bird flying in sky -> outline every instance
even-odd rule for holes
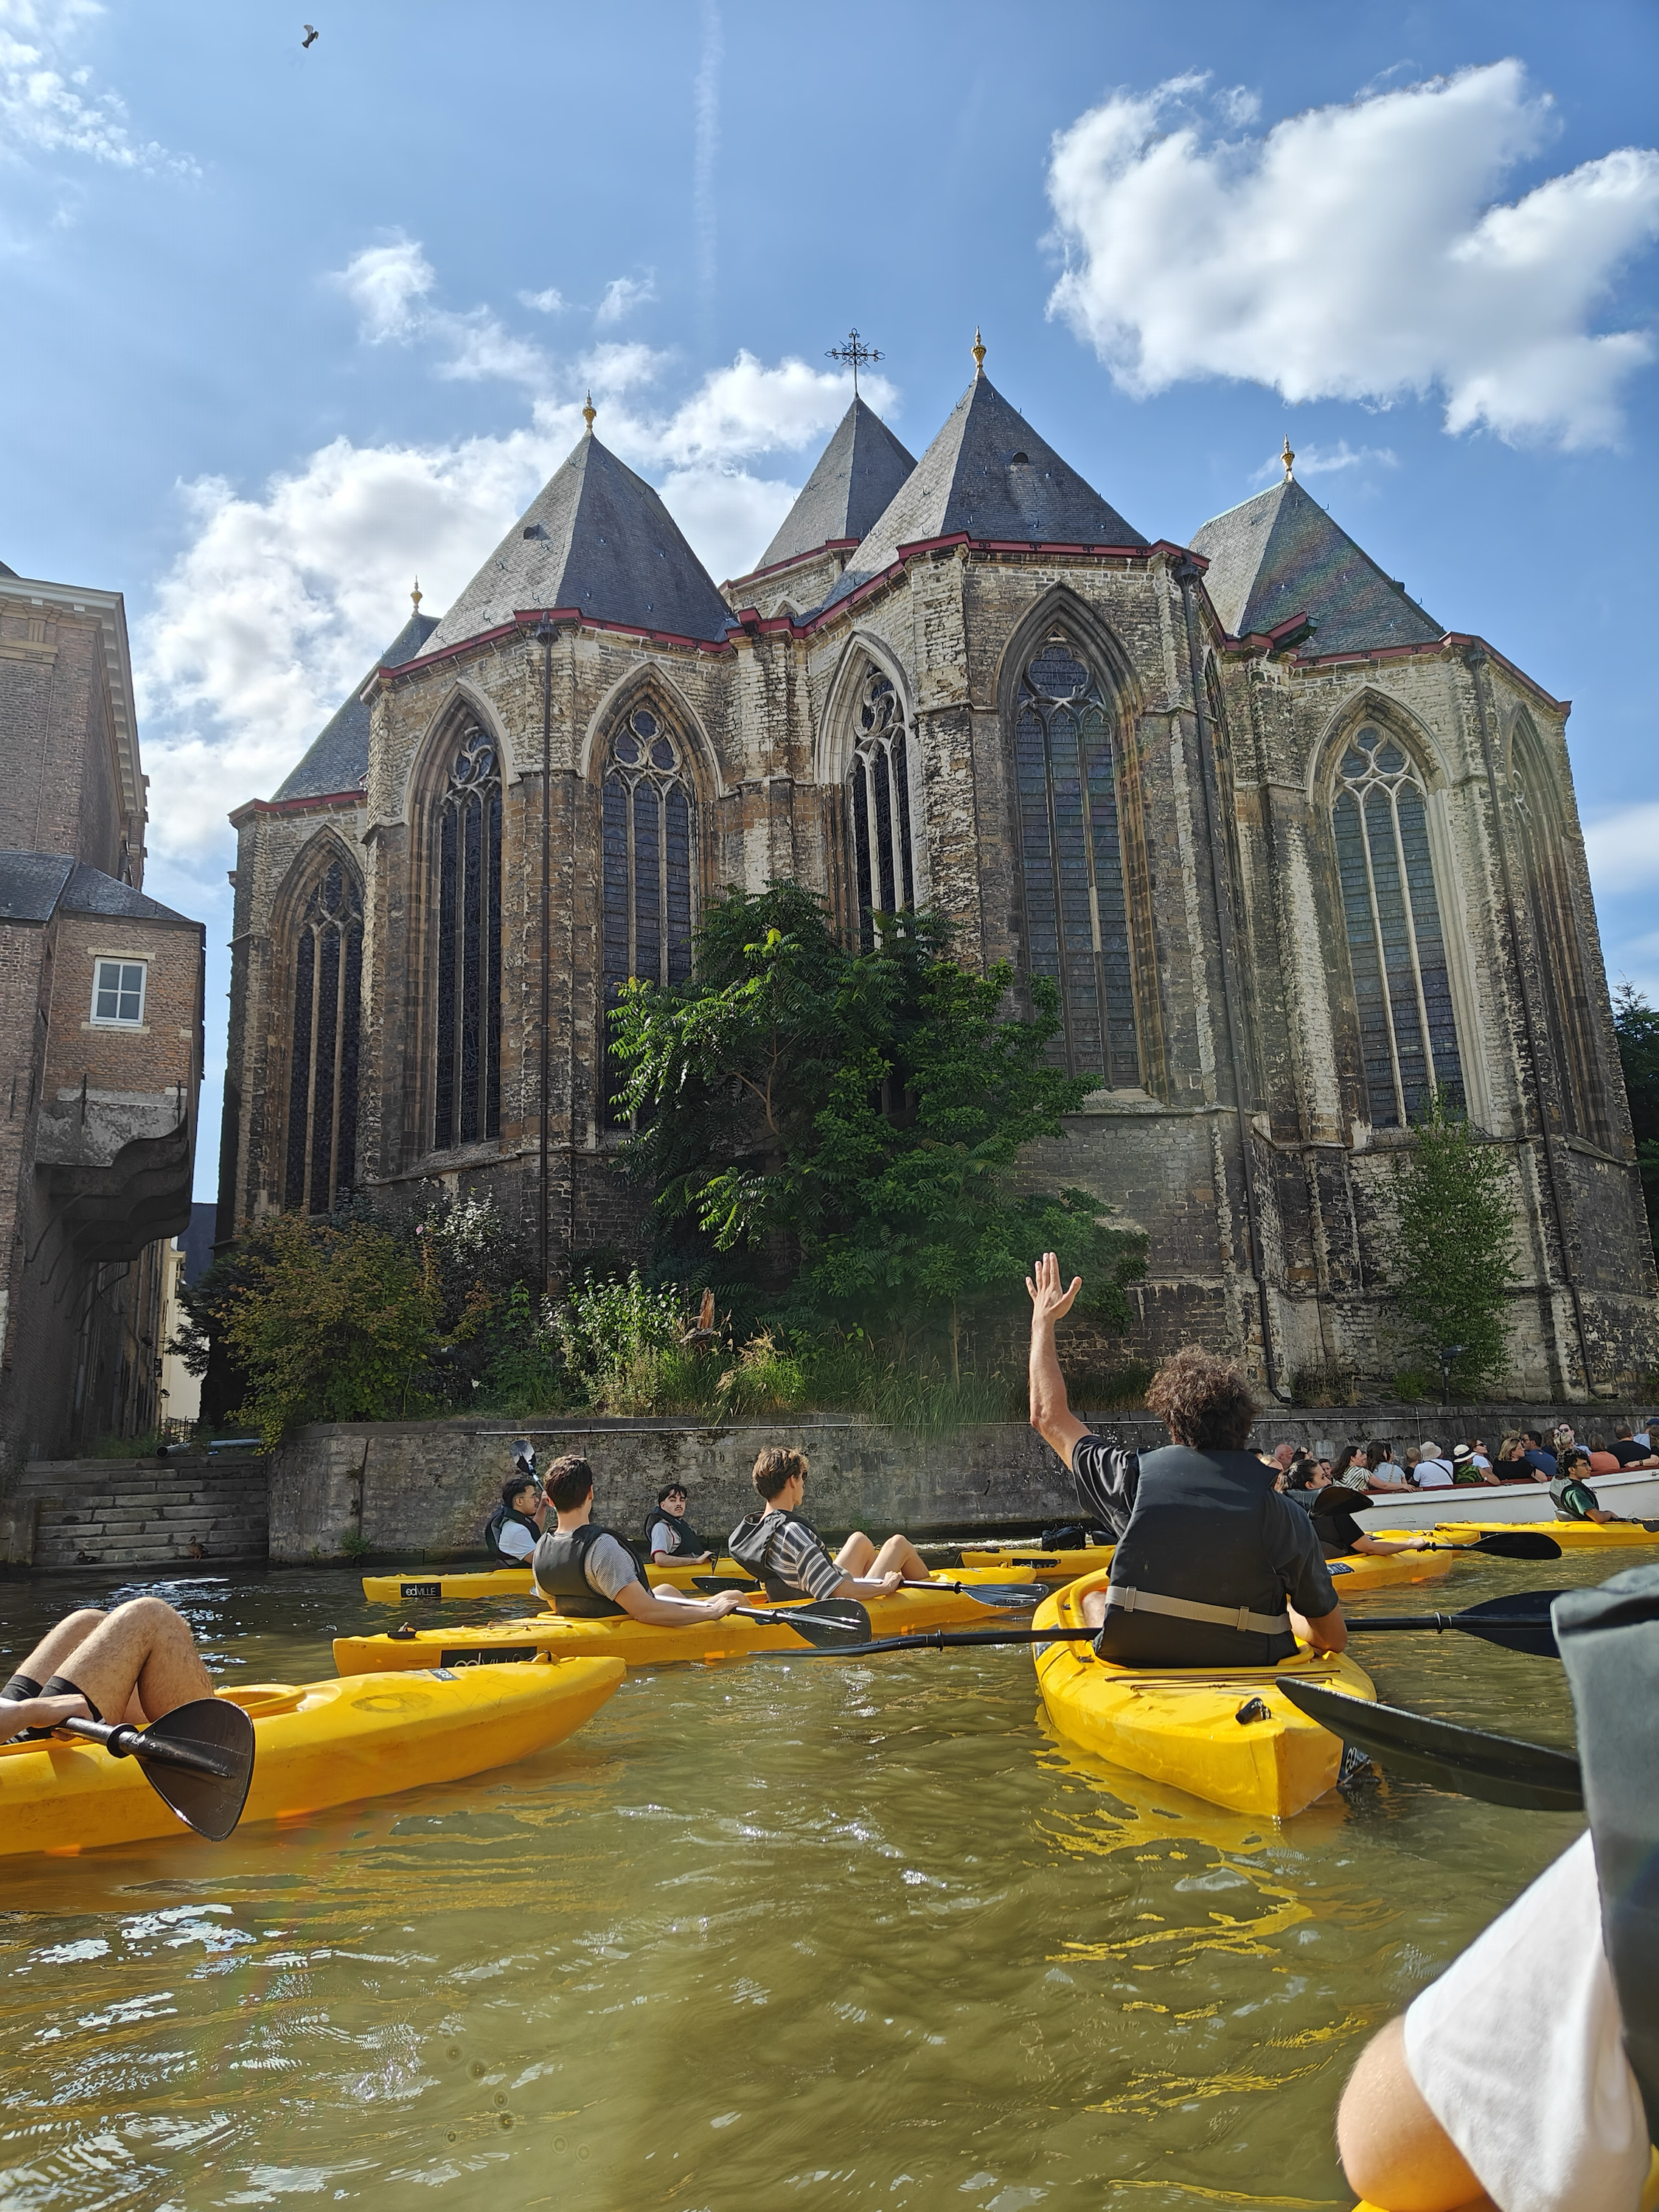
[[[316,27],[307,22],[303,27],[305,35],[302,39],[302,49],[307,49],[319,37]]]

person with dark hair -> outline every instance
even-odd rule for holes
[[[1541,1433],[1536,1431],[1525,1432],[1523,1459],[1539,1480],[1547,1482],[1554,1481],[1558,1470],[1555,1453],[1546,1447]]]
[[[1559,1457],[1557,1476],[1548,1484],[1551,1497],[1561,1518],[1586,1520],[1601,1525],[1620,1522],[1625,1517],[1603,1508],[1587,1479],[1592,1471],[1589,1454],[1582,1447],[1573,1444],[1564,1447]]]
[[[853,1531],[833,1557],[816,1529],[799,1514],[810,1462],[805,1454],[788,1447],[769,1447],[758,1455],[751,1474],[762,1506],[732,1529],[726,1543],[731,1556],[763,1582],[770,1596],[788,1598],[804,1595],[815,1600],[891,1595],[906,1582],[930,1582],[930,1571],[907,1537],[895,1533],[878,1547],[863,1531]]]
[[[1609,1449],[1621,1469],[1659,1468],[1659,1458],[1651,1452],[1646,1443],[1636,1442],[1631,1423],[1624,1422],[1615,1428],[1614,1438]]]
[[[1164,1667],[1271,1666],[1296,1652],[1298,1636],[1317,1651],[1340,1652],[1347,1631],[1311,1520],[1274,1492],[1275,1474],[1246,1448],[1258,1407],[1239,1369],[1194,1346],[1184,1347],[1160,1368],[1146,1394],[1148,1408],[1164,1420],[1171,1447],[1141,1456],[1107,1446],[1071,1413],[1054,1334],[1082,1287],[1080,1277],[1064,1287],[1057,1257],[1048,1252],[1026,1283],[1033,1310],[1029,1371],[1031,1425],[1072,1471],[1085,1510],[1107,1521],[1118,1534],[1107,1589],[1085,1593],[1084,1620],[1100,1630],[1094,1647],[1102,1658]]]
[[[659,1489],[655,1507],[645,1516],[644,1540],[649,1564],[683,1565],[708,1562],[715,1557],[686,1519],[687,1492],[684,1485],[675,1480]]]
[[[1354,1516],[1364,1502],[1344,1486],[1334,1485],[1320,1490],[1311,1501],[1312,1522],[1326,1559],[1352,1554],[1386,1556],[1433,1547],[1410,1537],[1384,1539],[1374,1537],[1362,1528]]]
[[[543,1534],[546,1509],[534,1472],[520,1460],[501,1488],[500,1502],[491,1515],[484,1530],[485,1547],[493,1565],[501,1567],[526,1565]]]
[[[674,1591],[653,1592],[645,1582],[632,1553],[612,1534],[592,1525],[593,1475],[586,1459],[570,1454],[551,1462],[544,1478],[544,1494],[556,1516],[556,1526],[543,1534],[531,1559],[536,1589],[556,1613],[588,1619],[623,1615],[657,1626],[685,1627],[720,1620],[743,1602],[742,1592],[725,1591],[706,1600],[692,1598]]]

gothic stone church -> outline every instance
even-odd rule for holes
[[[994,389],[977,349],[973,381],[919,462],[858,398],[755,568],[717,587],[653,490],[589,430],[441,620],[416,611],[272,799],[240,806],[220,1237],[282,1208],[327,1212],[348,1188],[413,1200],[426,1182],[492,1190],[508,1215],[539,1224],[543,960],[547,981],[551,1255],[628,1245],[639,1205],[617,1175],[600,1062],[606,991],[625,976],[686,977],[700,903],[726,887],[787,878],[821,892],[851,936],[876,912],[929,903],[954,924],[958,957],[1054,979],[1064,1013],[1056,1055],[1092,1090],[1034,1173],[1088,1188],[1150,1239],[1136,1349],[1152,1356],[1189,1339],[1234,1352],[1268,1392],[1342,1364],[1378,1379],[1401,1363],[1389,1326],[1393,1161],[1433,1085],[1453,1091],[1508,1161],[1519,1227],[1512,1330],[1517,1387],[1576,1397],[1625,1388],[1659,1362],[1655,1277],[1564,734],[1567,710],[1494,647],[1435,621],[1350,539],[1291,475],[1176,545],[1135,529]]]

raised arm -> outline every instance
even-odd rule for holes
[[[1055,1325],[1070,1310],[1081,1287],[1081,1278],[1074,1279],[1068,1288],[1063,1287],[1057,1256],[1050,1251],[1043,1255],[1025,1285],[1033,1306],[1029,1364],[1030,1422],[1070,1471],[1074,1445],[1090,1431],[1072,1413],[1055,1347]]]

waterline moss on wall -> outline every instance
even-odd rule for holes
[[[812,1469],[805,1511],[829,1535],[860,1527],[878,1540],[896,1528],[918,1537],[1028,1528],[1076,1516],[1070,1474],[1025,1424],[986,1424],[939,1438],[829,1417],[720,1427],[675,1421],[573,1419],[516,1425],[501,1421],[318,1425],[302,1430],[270,1461],[270,1559],[293,1565],[350,1552],[416,1562],[480,1555],[483,1527],[512,1468],[511,1443],[520,1436],[533,1440],[542,1465],[564,1451],[585,1454],[596,1471],[596,1519],[634,1536],[663,1484],[677,1480],[689,1491],[688,1517],[703,1536],[720,1540],[755,1503],[749,1474],[758,1449],[776,1443],[805,1450]],[[1361,1437],[1443,1444],[1480,1434],[1493,1449],[1505,1431],[1573,1420],[1580,1436],[1611,1433],[1615,1423],[1646,1412],[1599,1401],[1594,1407],[1381,1406],[1271,1411],[1258,1424],[1252,1440],[1261,1449],[1287,1439],[1323,1450]],[[1143,1451],[1168,1443],[1163,1425],[1148,1414],[1102,1414],[1098,1431]]]

